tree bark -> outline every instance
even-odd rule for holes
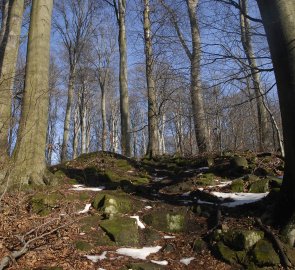
[[[119,43],[120,61],[120,73],[119,77],[120,91],[120,102],[121,124],[121,142],[122,154],[127,156],[131,156],[131,143],[130,126],[129,103],[128,91],[127,68],[127,56],[126,33],[125,19],[126,11],[126,0],[118,0],[118,14],[117,14],[119,30],[119,35],[118,39]]]
[[[6,26],[8,34],[7,39],[3,43],[1,47],[1,56],[3,53],[2,65],[0,77],[0,93],[1,91],[0,100],[0,149],[2,158],[8,157],[9,153],[9,145],[8,140],[11,118],[12,92],[14,84],[16,66],[19,47],[20,34],[21,30],[23,13],[24,9],[24,0],[15,0],[11,2],[11,6],[9,10],[9,20]]]
[[[106,129],[107,125],[106,112],[106,99],[105,86],[102,82],[100,85],[101,91],[101,107],[102,125],[102,142],[101,140],[102,147],[102,151],[106,151],[106,145],[107,133]]]
[[[274,70],[277,83],[280,106],[281,111],[284,140],[285,154],[285,168],[283,184],[281,190],[281,203],[278,211],[280,216],[285,223],[291,222],[292,225],[288,228],[287,233],[295,233],[295,150],[295,89],[295,2],[292,0],[274,0],[270,3],[266,0],[257,0],[261,14],[267,37],[273,62]]]
[[[258,146],[259,151],[265,151],[269,150],[270,145],[269,128],[267,115],[267,111],[264,105],[264,100],[263,92],[261,87],[259,71],[254,52],[252,44],[252,39],[250,31],[250,24],[249,19],[244,15],[248,13],[248,0],[240,0],[241,10],[240,16],[241,32],[241,39],[243,48],[249,65],[254,89],[256,98],[257,111],[258,121]]]
[[[148,93],[148,135],[149,133],[148,140],[148,144],[147,155],[151,158],[159,154],[158,133],[158,117],[156,99],[156,91],[154,78],[153,73],[153,54],[151,33],[150,12],[149,0],[144,0],[144,33],[145,45],[146,67],[146,78]]]
[[[1,21],[0,38],[0,46],[2,46],[2,43],[6,32],[8,20],[9,14],[9,9],[11,2],[10,0],[3,0],[1,1],[2,5],[1,12],[2,17]]]
[[[53,0],[34,0],[32,3],[30,24],[27,53],[26,71],[24,92],[20,123],[16,147],[14,155],[14,167],[10,176],[14,183],[23,184],[44,184],[44,174],[46,167],[45,157],[46,137],[48,116],[49,94],[49,79],[50,41],[51,19]]]

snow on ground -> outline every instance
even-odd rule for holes
[[[73,185],[73,188],[70,188],[70,190],[79,191],[101,191],[105,189],[105,187],[104,186],[98,187],[85,187],[84,185],[76,184],[78,185]]]
[[[86,204],[85,208],[82,210],[78,212],[78,214],[82,214],[86,213],[90,210],[91,204]]]
[[[105,251],[100,255],[85,255],[85,257],[95,263],[99,261],[100,260],[106,259],[107,257],[106,258],[107,251]]]
[[[146,228],[145,227],[145,225],[140,221],[139,216],[130,216],[130,218],[136,219],[138,227],[140,227],[142,229]]]
[[[167,239],[174,239],[175,237],[176,236],[164,235],[164,237],[162,238]]]
[[[220,184],[208,186],[205,188],[209,188],[222,187],[229,186],[232,182],[233,181],[223,181],[225,182],[220,182]]]
[[[116,250],[116,253],[122,255],[128,256],[133,258],[135,259],[139,259],[146,260],[146,259],[149,255],[153,253],[156,253],[163,247],[159,246],[155,246],[157,247],[152,247],[134,248],[120,248]]]
[[[145,209],[152,209],[152,206],[145,206]]]
[[[226,199],[231,199],[234,201],[232,202],[221,203],[222,206],[233,207],[245,204],[253,203],[262,199],[268,195],[269,193],[270,192],[262,193],[229,193],[215,192],[211,192],[211,194],[219,198]]]
[[[195,259],[194,257],[190,257],[188,258],[184,258],[180,260],[180,262],[186,265],[189,265],[191,261]]]
[[[151,260],[151,262],[159,265],[168,265],[168,261],[165,260],[161,261]]]

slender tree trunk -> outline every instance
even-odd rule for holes
[[[102,151],[106,151],[106,147],[107,133],[107,129],[106,131],[107,126],[106,109],[106,100],[105,89],[104,84],[101,83],[100,85],[101,91],[101,108],[102,126],[102,139],[101,143],[102,147]]]
[[[77,158],[78,156],[79,137],[80,127],[79,122],[80,124],[79,117],[79,106],[77,105],[75,109],[74,120],[74,126],[73,143],[73,159]]]
[[[131,142],[130,127],[129,104],[128,90],[127,69],[127,56],[126,33],[125,19],[126,11],[126,0],[118,0],[118,15],[119,35],[118,39],[119,39],[120,63],[120,73],[119,77],[120,89],[120,102],[121,124],[121,142],[122,154],[127,156],[131,156]]]
[[[144,31],[145,45],[146,67],[146,77],[148,93],[148,129],[149,137],[148,148],[147,153],[150,158],[155,156],[159,154],[158,143],[158,126],[157,115],[156,92],[155,83],[153,73],[153,54],[151,32],[151,28],[150,17],[149,15],[150,11],[149,0],[144,0]]]
[[[4,44],[2,48],[3,52],[2,51],[3,56],[2,67],[0,77],[0,142],[0,149],[2,158],[7,157],[9,152],[9,146],[8,139],[10,127],[11,120],[12,92],[14,84],[16,65],[18,53],[20,36],[24,6],[24,0],[17,0],[13,1],[10,8],[9,21],[7,24],[8,37]]]
[[[191,30],[192,42],[192,52],[190,57],[191,65],[191,95],[193,116],[196,136],[198,148],[200,153],[203,153],[211,150],[210,148],[208,131],[205,114],[203,100],[203,94],[200,77],[201,48],[200,49],[201,44],[199,28],[196,11],[198,0],[186,0],[187,4]]]
[[[2,5],[1,10],[2,16],[1,21],[0,38],[0,46],[2,46],[2,43],[7,29],[8,20],[9,16],[9,9],[11,5],[12,1],[10,0],[2,0],[1,3]]]
[[[76,69],[75,66],[71,66],[70,69],[67,98],[68,96],[67,102],[65,115],[64,124],[64,129],[62,147],[61,156],[61,160],[62,162],[66,160],[67,160],[67,151],[69,138],[70,130],[71,115],[72,107],[74,96],[74,85]]]
[[[281,190],[281,203],[277,211],[281,221],[287,223],[285,234],[294,246],[295,220],[295,132],[295,70],[295,2],[292,0],[274,0],[270,3],[265,0],[257,0],[258,3],[266,33],[273,62],[275,75],[277,83],[280,106],[281,111],[284,140],[285,154],[285,167],[283,184]]]
[[[258,121],[258,133],[259,151],[266,151],[269,149],[270,145],[269,129],[268,124],[267,111],[264,105],[264,100],[263,92],[261,87],[259,71],[254,52],[252,44],[252,40],[251,36],[249,19],[244,14],[248,14],[248,0],[240,0],[240,4],[242,9],[240,16],[241,34],[241,39],[243,48],[249,64],[250,68],[251,75],[256,98],[257,109]]]
[[[44,184],[44,173],[46,169],[45,154],[47,125],[48,117],[49,93],[49,67],[50,53],[49,55],[50,45],[51,16],[53,4],[53,0],[36,0],[32,2],[31,17],[28,43],[26,69],[25,83],[23,100],[19,130],[16,148],[14,155],[14,168],[11,174],[11,178],[15,183],[24,184]]]

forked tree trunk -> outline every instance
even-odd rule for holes
[[[28,41],[26,69],[24,93],[19,130],[18,135],[16,149],[14,155],[14,168],[10,175],[12,182],[20,184],[44,184],[44,173],[46,169],[45,157],[46,137],[48,117],[49,93],[49,78],[50,42],[51,16],[53,4],[53,0],[32,0],[31,17]]]
[[[0,143],[0,153],[2,158],[8,157],[9,147],[8,140],[11,120],[12,92],[14,84],[16,65],[18,53],[20,36],[24,6],[24,0],[16,0],[11,2],[11,6],[9,10],[8,22],[6,26],[8,34],[7,38],[3,42],[1,49],[1,55],[3,55],[1,72],[0,77]]]
[[[273,62],[275,75],[277,83],[280,106],[281,111],[284,140],[285,154],[285,168],[283,184],[281,190],[281,198],[278,213],[282,221],[287,224],[285,233],[294,246],[295,223],[295,134],[295,72],[295,0],[274,0],[270,3],[266,0],[257,0],[258,3],[267,37]]]
[[[269,150],[270,144],[269,128],[268,121],[268,116],[267,118],[268,113],[264,105],[264,100],[263,92],[261,86],[259,71],[254,52],[252,44],[252,39],[250,29],[250,24],[249,19],[244,15],[248,13],[248,0],[240,0],[242,10],[240,15],[241,33],[241,39],[243,48],[249,65],[254,89],[256,98],[257,111],[258,121],[258,137],[259,151],[265,151]]]
[[[146,68],[146,77],[148,93],[148,133],[149,135],[148,140],[148,145],[147,154],[150,158],[155,156],[159,154],[158,133],[158,123],[157,119],[158,117],[156,99],[156,91],[154,78],[153,73],[153,54],[151,34],[150,11],[149,0],[144,0],[144,32],[145,46]]]

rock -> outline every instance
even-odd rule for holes
[[[246,251],[235,251],[230,248],[222,243],[223,242],[218,242],[216,246],[216,251],[219,256],[226,262],[230,264],[234,264],[243,263],[246,258]]]
[[[253,260],[257,266],[261,267],[270,266],[275,266],[281,263],[278,255],[275,251],[271,243],[265,240],[260,240],[255,246],[252,252]]]
[[[248,230],[250,231],[242,230],[233,230],[225,233],[224,232],[223,239],[224,243],[230,247],[236,250],[248,250],[252,247],[260,240],[264,237],[264,233],[262,231]]]
[[[116,191],[116,192],[101,193],[97,194],[92,203],[93,207],[98,210],[102,211],[104,214],[113,216],[112,215],[120,213],[120,214],[129,213],[133,211],[133,208],[134,204],[133,204],[131,199],[127,194]]]
[[[195,180],[195,184],[200,185],[206,186],[207,185],[213,185],[215,184],[216,176],[215,174],[211,173],[206,173],[199,175]]]
[[[269,184],[271,188],[280,188],[282,184],[283,180],[283,179],[273,176],[267,176],[266,179],[269,180]]]
[[[33,196],[30,200],[30,205],[32,212],[33,212],[42,216],[48,215],[53,209],[59,207],[60,203],[60,202],[63,197],[60,193],[54,192],[56,193],[49,193],[51,194],[44,193],[40,193]]]
[[[162,237],[160,233],[155,230],[151,228],[146,228],[142,230],[140,230],[140,242],[144,245],[150,245],[150,246],[154,245],[155,241],[157,241],[161,239]]]
[[[83,251],[89,251],[94,247],[91,244],[85,241],[76,241],[75,243],[76,249]]]
[[[127,267],[127,269],[138,270],[161,270],[166,268],[163,266],[152,263],[146,262],[142,262],[140,263],[130,263]]]
[[[247,169],[248,169],[248,163],[246,158],[244,157],[236,156],[232,158],[230,162],[231,168],[239,172],[243,172],[244,171]]]
[[[171,243],[169,243],[167,244],[163,247],[162,251],[166,253],[174,252],[175,250],[174,244],[173,246]]]
[[[192,247],[194,251],[198,254],[203,252],[207,247],[207,243],[203,240],[200,238],[198,238],[194,240]]]
[[[176,209],[168,210],[164,208],[163,209],[151,212],[143,217],[143,221],[148,225],[151,226],[157,230],[165,232],[185,232],[188,227],[188,221],[186,211],[186,209]]]
[[[249,190],[250,193],[264,193],[269,191],[269,180],[267,179],[261,179],[261,180],[254,182],[250,185]]]
[[[261,179],[257,176],[252,174],[248,174],[244,176],[243,176],[242,180],[243,178],[243,180],[248,182],[250,183],[255,182],[260,180]]]
[[[233,180],[231,186],[231,191],[236,192],[244,192],[244,181],[241,179],[235,179],[237,180]]]
[[[101,221],[100,226],[107,234],[110,238],[112,241],[116,242],[116,244],[124,246],[130,246],[134,247],[139,245],[139,237],[138,226],[136,220],[131,218],[127,217],[114,216],[113,218],[106,220]]]

